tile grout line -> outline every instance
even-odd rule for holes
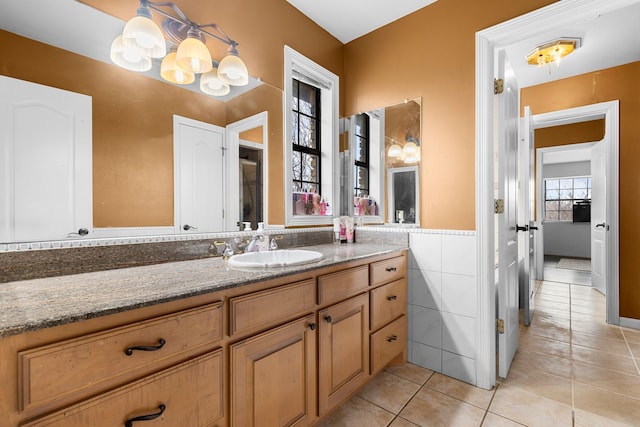
[[[421,390],[435,373],[433,370],[431,373],[416,391],[398,411],[394,416],[386,427],[390,426],[394,421],[400,417],[400,414],[413,399]],[[411,382],[412,381],[387,371],[391,375],[393,375],[397,377]],[[383,408],[376,404],[365,399],[368,402],[380,408],[389,412],[387,409]],[[406,420],[412,423],[412,421]],[[413,384],[418,384],[417,382]]]
[[[640,374],[640,367],[631,349],[631,347],[623,329],[618,325],[618,329],[619,329],[622,335],[630,355],[631,359],[635,366],[637,372],[639,376]]]

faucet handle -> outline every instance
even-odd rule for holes
[[[281,235],[279,235],[272,238],[269,245],[269,250],[277,250],[278,248],[277,240],[280,240],[284,237]]]

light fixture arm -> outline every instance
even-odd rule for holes
[[[176,21],[187,26],[191,29],[195,29],[202,33],[229,45],[234,48],[239,44],[228,37],[226,33],[215,23],[199,24],[189,19],[179,7],[174,2],[155,2],[147,0],[140,0],[141,6],[145,6],[168,19]],[[220,34],[218,35],[203,29],[206,27],[210,27],[216,30]],[[177,17],[163,10],[162,8],[169,8],[177,15]]]

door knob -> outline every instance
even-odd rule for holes
[[[596,228],[600,227],[605,228],[605,224],[604,222],[602,223],[596,224],[595,228],[596,226]]]
[[[187,224],[186,223],[183,227],[183,230],[187,231],[192,229],[197,230],[197,227],[192,226]]]
[[[527,231],[529,230],[529,226],[528,225],[522,226],[518,226],[516,223],[516,231]]]
[[[532,230],[538,230],[538,227],[536,226],[530,226],[529,229]]]

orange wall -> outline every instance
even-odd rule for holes
[[[406,98],[422,97],[421,210],[420,225],[425,228],[475,230],[475,32],[552,3],[550,0],[533,0],[527,1],[497,0],[486,2],[463,0],[440,0],[412,14],[347,44],[345,48],[345,114],[349,115],[400,102]]]
[[[565,145],[599,141],[603,139],[605,130],[605,121],[603,119],[565,125],[538,129],[535,130],[534,140],[536,148],[541,148]]]
[[[638,213],[640,209],[640,188],[637,162],[640,158],[640,128],[637,121],[640,116],[640,61],[629,64],[598,71],[550,83],[522,89],[521,94],[521,105],[530,105],[533,114],[537,114],[596,103],[615,100],[620,100],[619,182],[620,236],[620,315],[624,317],[640,319],[640,286],[637,278],[640,277],[640,248],[637,243],[640,239],[640,230],[636,225]]]

